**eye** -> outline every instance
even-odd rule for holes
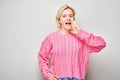
[[[69,17],[73,17],[73,15],[69,15]]]
[[[65,16],[67,15],[62,15],[63,18],[67,17]]]

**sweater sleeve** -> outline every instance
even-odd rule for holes
[[[49,36],[48,38],[47,36],[44,41],[43,41],[39,51],[38,54],[38,59],[39,67],[44,77],[48,80],[50,80],[51,71],[49,67],[48,68],[49,60],[49,54],[52,47],[50,40]]]
[[[102,50],[106,45],[106,44],[103,38],[99,36],[96,36],[91,33],[85,32],[85,31],[80,29],[78,33],[76,34],[81,41],[82,39],[83,43],[84,41],[87,46],[88,44],[88,48],[90,49],[88,49],[90,53],[93,52],[98,52]]]

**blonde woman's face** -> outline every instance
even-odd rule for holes
[[[69,9],[65,9],[61,15],[59,22],[61,24],[61,28],[63,28],[67,30],[70,30],[72,26],[71,25],[71,20],[72,22],[74,18],[72,10],[68,8]]]

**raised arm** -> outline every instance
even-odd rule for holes
[[[91,33],[89,33],[79,28],[75,20],[70,21],[72,22],[72,28],[70,32],[75,35],[81,40],[84,42],[86,42],[84,43],[88,46],[90,54],[92,52],[98,52],[103,49],[106,45],[106,44],[103,38],[99,36],[96,36]]]
[[[90,51],[88,52],[98,52],[103,49],[106,45],[106,44],[103,38],[99,36],[96,36],[91,33],[85,32],[85,31],[80,29],[76,35],[80,38],[78,39],[81,39],[84,43],[85,41],[86,45],[88,45]]]

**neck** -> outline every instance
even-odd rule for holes
[[[69,32],[69,31],[63,28],[62,28],[58,31],[63,34],[68,34]]]

